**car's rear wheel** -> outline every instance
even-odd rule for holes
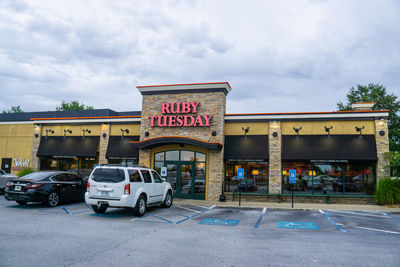
[[[167,208],[171,207],[173,201],[173,197],[171,191],[168,191],[168,192],[165,197],[164,201],[162,205],[162,207]]]
[[[26,205],[27,203],[27,201],[25,201],[17,200],[16,202],[20,205]]]
[[[144,195],[140,195],[133,210],[134,215],[139,216],[139,217],[144,215],[146,210],[146,199]]]
[[[102,206],[92,205],[93,211],[97,214],[104,214],[106,212],[107,208],[107,206],[102,205]]]
[[[60,200],[59,195],[57,192],[51,192],[48,196],[47,201],[47,205],[50,207],[56,207],[59,203]]]

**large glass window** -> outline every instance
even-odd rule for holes
[[[95,165],[98,163],[98,158],[67,158],[45,157],[41,157],[40,170],[59,170],[66,171],[74,173],[83,178],[88,178]]]
[[[239,190],[243,192],[268,193],[268,162],[243,162],[226,162],[225,169],[225,183],[224,192],[238,192]],[[244,168],[244,179],[238,179],[237,172],[239,168]]]
[[[350,163],[346,162],[332,163],[293,162],[284,162],[282,165],[282,185],[283,193],[288,193],[292,190],[300,191],[309,194],[365,194],[372,195],[375,189],[374,163]],[[292,169],[296,170],[296,184],[289,184],[289,171]]]

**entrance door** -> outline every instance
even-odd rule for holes
[[[12,159],[10,158],[3,158],[2,160],[1,169],[7,173],[11,173],[11,169]]]

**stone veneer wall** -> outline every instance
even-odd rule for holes
[[[106,154],[109,141],[110,131],[110,125],[106,124],[102,124],[101,127],[100,133],[99,152],[99,164],[107,164],[108,162],[107,157],[106,159]],[[103,134],[106,134],[106,137],[103,137]]]
[[[378,159],[376,172],[377,170],[377,180],[382,177],[389,176],[390,176],[390,169],[385,167],[389,164],[389,161],[385,159],[384,154],[384,153],[389,152],[389,148],[388,127],[388,122],[385,118],[385,120],[375,120],[375,134],[377,150],[377,157]],[[384,137],[379,134],[380,130],[385,132]]]
[[[208,142],[218,142],[224,145],[224,119],[226,108],[226,95],[222,92],[209,92],[199,93],[194,93],[165,94],[147,95],[143,95],[140,135],[140,140],[162,136],[179,136],[193,138]],[[150,121],[149,116],[161,116],[161,103],[176,103],[179,102],[200,102],[195,115],[207,115],[212,114],[213,116],[209,127],[150,127]],[[223,149],[220,151],[210,151],[208,160],[209,164],[208,177],[208,195],[205,199],[212,200],[218,200],[221,191],[224,174]],[[143,166],[150,166],[151,158],[151,151],[147,149],[140,149],[139,158],[139,164]],[[217,135],[214,137],[210,136],[212,131],[216,131]],[[146,137],[144,132],[149,132],[150,136]],[[173,114],[164,114],[168,116]]]
[[[281,152],[281,145],[282,141],[281,134],[281,122],[274,121],[269,123],[269,193],[274,194],[281,193],[282,184],[282,180],[281,173],[282,175]],[[277,132],[277,137],[274,137],[272,133]]]
[[[36,171],[40,170],[39,169],[39,159],[37,156],[37,152],[40,144],[41,138],[42,127],[40,126],[36,126],[35,128],[34,126],[33,136],[34,136],[32,145],[31,162],[31,168]],[[38,136],[36,139],[35,134],[39,135]]]

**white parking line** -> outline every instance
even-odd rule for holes
[[[327,210],[327,211],[339,213],[352,214],[358,215],[361,216],[369,216],[373,217],[388,218],[388,216],[384,216],[378,215],[368,214],[353,212],[349,211],[337,210]]]
[[[355,228],[363,229],[368,230],[382,232],[395,234],[399,234],[400,236],[400,232],[389,231],[385,230],[371,228],[356,226],[352,226]]]
[[[197,213],[201,213],[201,211],[199,211],[188,208],[180,206],[174,206],[177,208],[183,209],[189,211],[191,211]]]

